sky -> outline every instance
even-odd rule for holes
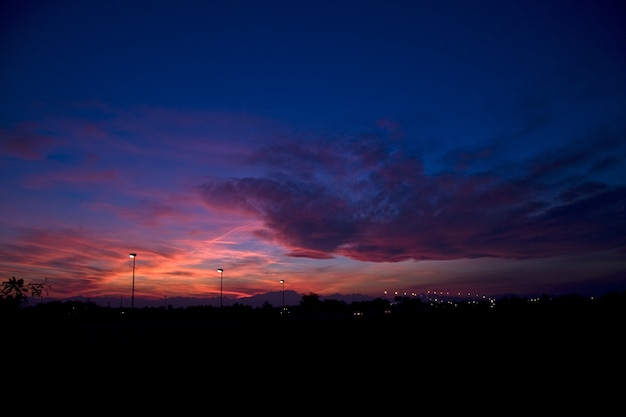
[[[283,289],[303,294],[362,294],[375,297],[428,291],[469,294],[601,294],[626,288],[626,7],[621,1],[597,0],[285,1],[265,0],[184,1],[59,1],[7,0],[0,7],[0,280],[16,277],[50,284],[49,297],[102,296],[149,299],[222,296],[230,300]]]

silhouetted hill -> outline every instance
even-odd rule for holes
[[[154,307],[170,307],[175,308],[199,306],[209,306],[218,307],[220,304],[220,296],[215,297],[165,297],[158,299],[148,299],[135,297],[134,304],[135,308]],[[249,297],[237,298],[237,299],[224,296],[222,300],[222,305],[227,306],[238,304],[254,307],[260,307],[267,303],[274,307],[281,307],[283,302],[283,295],[282,291],[274,291]],[[131,302],[130,297],[89,297],[77,296],[60,299],[47,297],[29,301],[33,304],[45,303],[53,301],[59,301],[63,302],[68,301],[91,302],[99,306],[116,308],[119,307],[130,307]],[[320,300],[336,300],[348,303],[356,301],[369,301],[375,298],[373,297],[361,294],[352,294],[348,295],[336,294],[326,296],[320,295]],[[294,306],[299,304],[302,299],[303,294],[290,290],[286,290],[284,294],[284,301],[286,306]]]

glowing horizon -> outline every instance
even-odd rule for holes
[[[220,296],[218,268],[224,268],[224,297],[236,298],[280,290],[280,278],[286,280],[286,290],[300,293],[381,295],[388,291],[436,290],[486,294],[600,294],[614,289],[626,290],[626,180],[624,24],[610,8],[589,4],[564,16],[557,5],[516,2],[472,7],[457,15],[444,5],[402,4],[320,5],[319,24],[299,21],[299,6],[272,9],[246,0],[235,10],[221,4],[173,5],[168,13],[152,10],[144,19],[128,20],[114,7],[101,3],[7,10],[1,55],[4,61],[0,124],[1,174],[0,279],[49,280],[51,297],[131,297],[131,253],[135,253],[135,298]],[[80,19],[94,23],[86,29]]]

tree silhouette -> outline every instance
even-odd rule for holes
[[[47,278],[41,283],[26,283],[23,278],[17,279],[13,276],[12,278],[0,284],[0,304],[3,308],[18,309],[28,303],[29,296],[33,297],[42,298],[44,291],[47,295],[50,286],[47,282]]]

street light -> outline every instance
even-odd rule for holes
[[[285,280],[281,279],[280,282],[282,285],[282,309],[284,313],[285,307]]]
[[[130,252],[129,257],[133,259],[132,278],[132,283],[131,302],[131,309],[134,309],[134,292],[135,272],[135,259],[137,255],[138,254],[132,253],[131,254]]]
[[[221,268],[217,269],[217,271],[220,275],[220,308],[222,308],[223,289],[223,271],[225,271]]]

